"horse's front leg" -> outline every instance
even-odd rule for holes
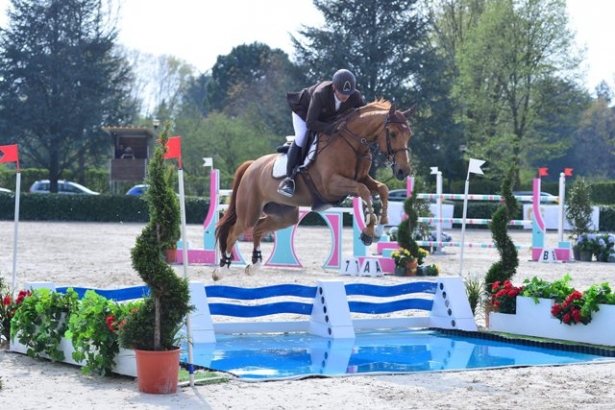
[[[329,193],[335,196],[341,196],[350,195],[360,197],[362,200],[365,216],[365,227],[360,235],[360,239],[364,245],[368,246],[372,244],[375,236],[375,227],[378,221],[378,217],[374,211],[371,195],[371,191],[364,183],[355,181],[341,176],[333,176],[329,183]],[[388,203],[388,196],[387,198],[387,205]]]
[[[368,176],[364,183],[370,190],[373,193],[377,192],[380,198],[381,203],[380,216],[379,224],[384,226],[389,223],[388,216],[388,202],[389,191],[387,186],[379,181],[375,180]]]

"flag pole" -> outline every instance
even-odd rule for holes
[[[20,198],[21,174],[18,169],[16,176],[15,202],[14,215],[14,231],[13,252],[12,275],[12,284],[11,293],[13,296],[16,291],[16,283],[17,261],[18,235],[19,220]]]
[[[462,277],[465,243],[465,236],[466,220],[468,200],[469,188],[469,179],[470,171],[469,168],[465,182],[464,197],[462,220],[461,240],[460,249],[460,253],[459,270],[458,274]]]
[[[185,195],[184,190],[184,181],[183,170],[181,167],[181,159],[180,162],[180,167],[178,170],[179,188],[181,219],[182,250],[183,262],[183,268],[184,278],[188,279],[188,272],[187,268],[188,262],[188,251],[186,229]],[[190,313],[186,317],[186,329],[188,345],[188,358],[189,374],[190,386],[194,386],[193,348],[193,343],[192,338]]]
[[[463,276],[463,266],[465,243],[465,233],[466,223],[467,209],[469,190],[469,181],[470,173],[483,174],[481,167],[486,161],[475,159],[470,158],[467,175],[465,183],[464,197],[464,201],[462,219],[461,243],[460,246],[461,247],[459,269],[459,276]]]

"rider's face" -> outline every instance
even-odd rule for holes
[[[339,100],[342,102],[345,102],[349,97],[349,95],[346,95],[338,91],[337,88],[336,89],[334,85],[333,87],[334,91],[337,98]]]

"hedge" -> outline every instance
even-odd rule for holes
[[[68,195],[23,193],[20,197],[20,221],[69,221],[92,222],[147,222],[149,217],[146,202],[140,197],[125,195]],[[187,196],[185,201],[186,211],[186,220],[188,224],[202,224],[207,214],[209,206],[209,200],[204,198]],[[492,202],[473,202],[468,204],[468,218],[490,219],[499,204]],[[599,230],[603,232],[615,232],[615,206],[600,206],[600,223]],[[14,194],[0,194],[0,220],[14,220]],[[325,221],[316,213],[310,213],[302,220],[301,225],[326,225]],[[454,218],[461,218],[463,211],[463,203],[459,201],[454,201]],[[348,227],[352,226],[352,218],[350,214],[345,213],[343,219],[344,226]],[[521,208],[514,219],[523,219]],[[468,225],[468,228],[484,229],[484,226]]]

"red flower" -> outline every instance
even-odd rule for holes
[[[4,306],[8,306],[12,303],[12,299],[10,295],[6,295],[3,299],[3,304]]]
[[[493,283],[491,294],[491,303],[497,312],[512,314],[516,313],[516,299],[524,287],[515,287],[509,279],[503,282],[497,281]]]
[[[112,316],[109,316],[105,319],[107,326],[111,332],[115,332],[117,329],[116,330],[115,316],[111,315]]]

